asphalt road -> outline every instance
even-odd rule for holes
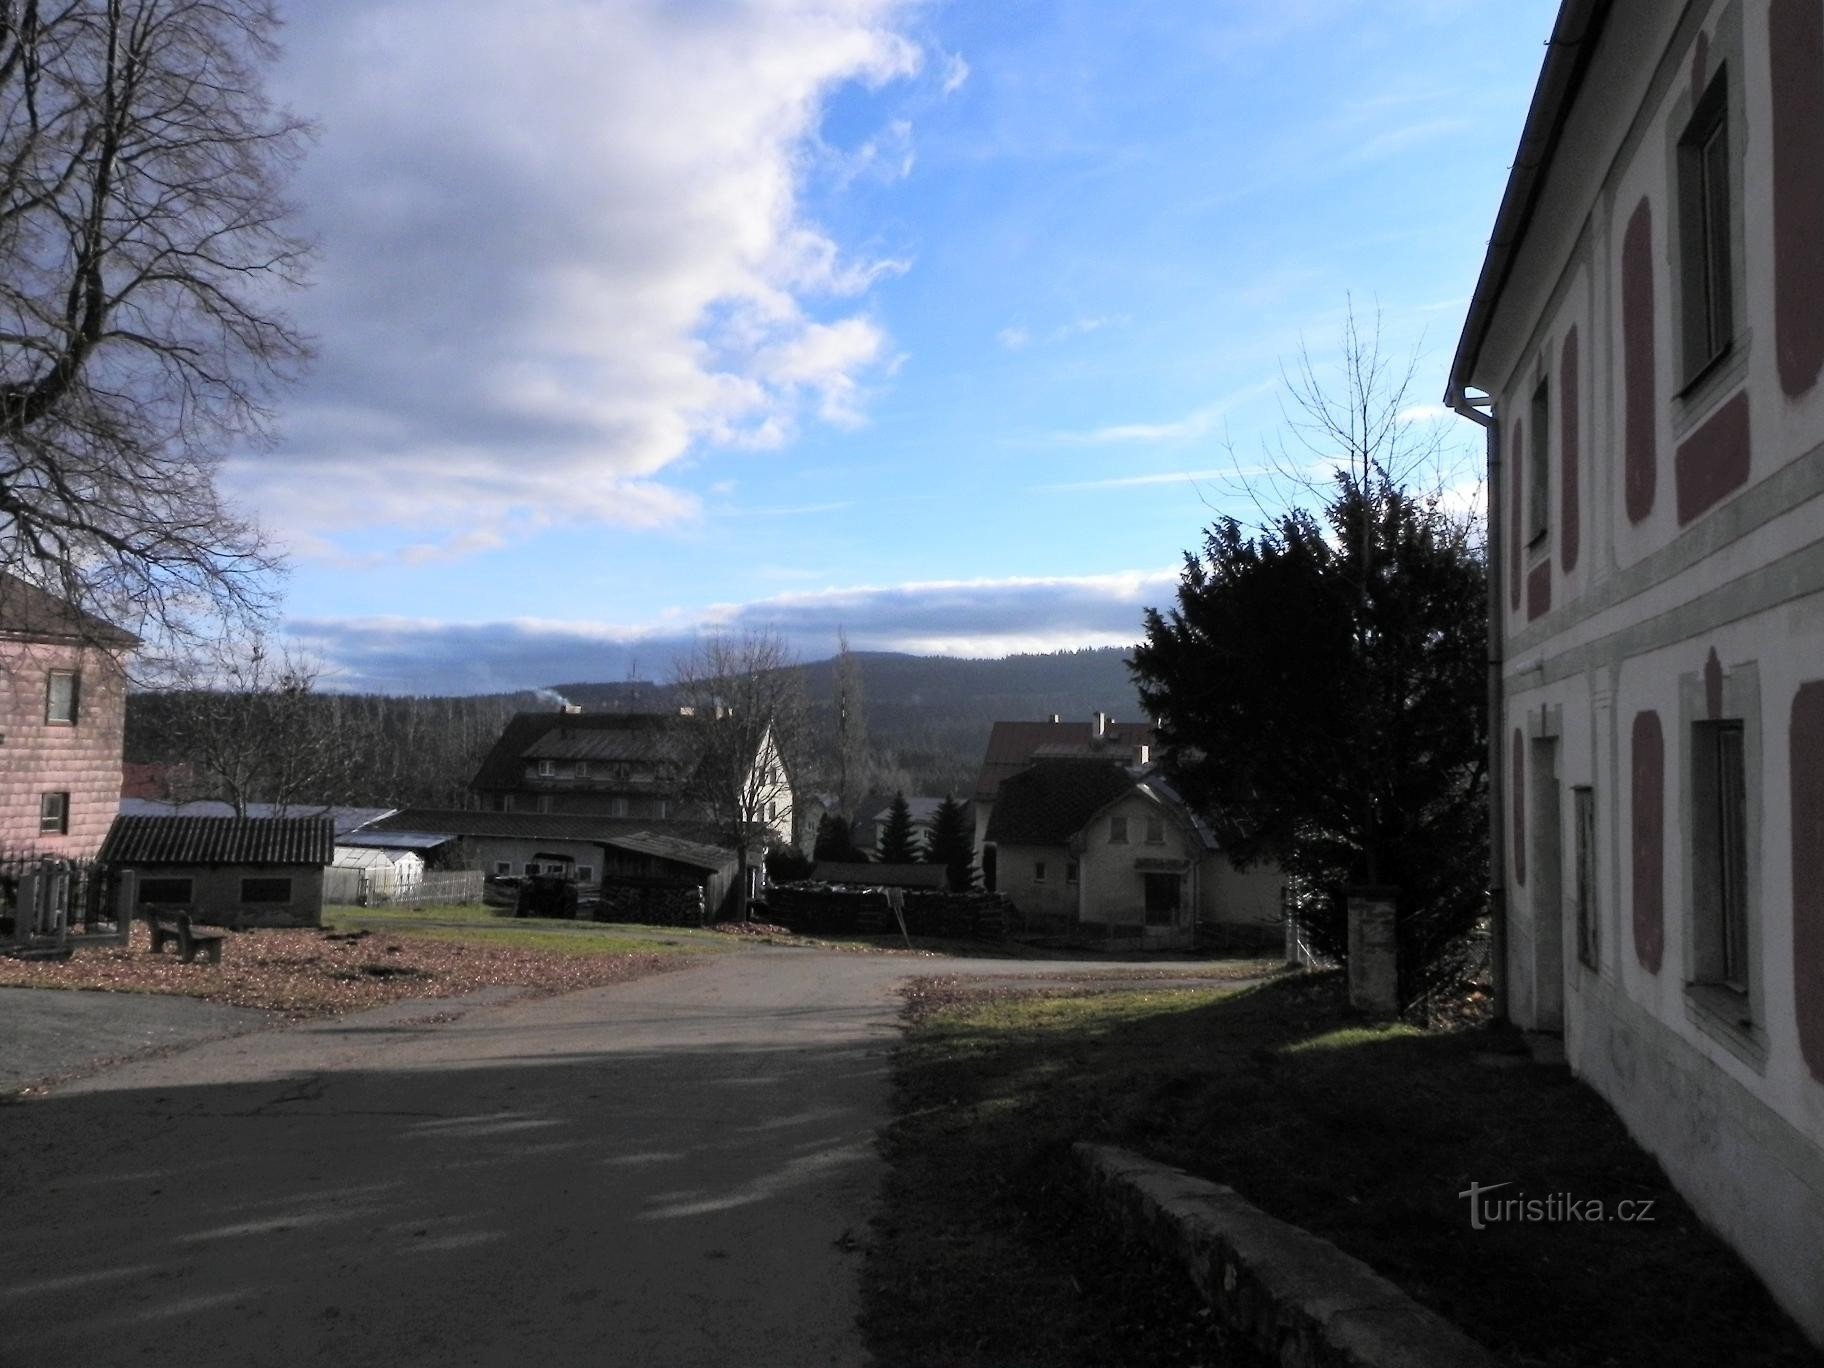
[[[254,1030],[276,1018],[276,1014],[180,997],[149,994],[85,992],[0,987],[0,1095],[45,1078],[85,1071],[114,1058],[191,1045],[207,1039]]]
[[[860,1239],[880,1173],[872,1136],[887,1117],[888,1055],[896,1037],[897,983],[913,973],[955,972],[956,962],[757,948],[619,986],[533,1001],[412,1002],[294,1030],[257,1032],[123,1065],[0,1110],[0,1365],[62,1365],[854,1365],[868,1362],[855,1327]]]

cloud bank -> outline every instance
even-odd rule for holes
[[[325,664],[326,687],[401,693],[465,693],[505,691],[567,681],[624,679],[634,667],[646,679],[665,679],[674,658],[702,632],[776,629],[805,660],[831,655],[840,628],[854,649],[979,657],[1131,643],[1141,637],[1143,609],[1169,603],[1178,578],[1175,569],[1080,577],[950,581],[785,594],[744,604],[725,604],[657,628],[527,619],[456,624],[393,618],[293,620],[287,633]]]
[[[285,406],[281,450],[231,465],[229,483],[307,554],[335,559],[350,530],[398,523],[426,555],[456,554],[514,529],[582,519],[645,528],[694,516],[697,500],[664,474],[698,445],[762,448],[784,444],[804,422],[860,423],[870,377],[892,358],[864,299],[871,284],[907,263],[852,258],[806,214],[803,194],[825,102],[838,87],[906,81],[926,66],[922,50],[901,31],[910,0],[782,0],[768,4],[679,5],[662,0],[291,0],[279,94],[324,127],[294,191],[323,247],[315,286],[296,307],[321,350],[316,370]],[[885,126],[868,156],[899,168],[911,158],[911,129],[901,121]],[[955,64],[927,74],[934,85],[960,80]]]

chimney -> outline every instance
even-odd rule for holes
[[[582,713],[583,709],[581,705],[566,702],[559,710],[562,715],[577,715]]]
[[[1150,762],[1150,746],[1145,743],[1137,743],[1134,748],[1134,767],[1139,768],[1145,768]]]
[[[1054,713],[1049,716],[1049,722],[1054,725],[1061,724],[1061,715]]]
[[[1102,739],[1107,735],[1108,717],[1106,713],[1098,712],[1094,714],[1092,736],[1098,740]]]
[[[695,710],[694,706],[682,705],[678,709],[678,715],[681,717],[695,717]]]

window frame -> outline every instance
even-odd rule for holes
[[[1598,852],[1594,787],[1587,785],[1572,786],[1574,928],[1578,961],[1588,970],[1596,971],[1600,968],[1601,938],[1597,860]]]
[[[68,791],[41,791],[38,835],[67,835],[69,829],[70,807],[70,795]]]
[[[78,724],[80,713],[80,670],[58,668],[47,671],[45,705],[45,724],[51,726],[74,726]],[[68,716],[59,716],[53,711],[58,680],[66,680],[70,683],[67,704]]]
[[[1745,726],[1741,718],[1696,721],[1691,727],[1692,849],[1691,903],[1695,936],[1691,981],[1739,995],[1746,1009],[1752,980],[1748,851],[1748,805]]]
[[[512,862],[507,860],[495,860],[494,865],[494,877],[510,877],[512,872]]]
[[[1531,426],[1528,433],[1526,497],[1526,545],[1530,550],[1544,543],[1550,532],[1550,482],[1551,460],[1550,378],[1543,368],[1530,398],[1529,415]]]
[[[1128,818],[1124,815],[1111,815],[1109,822],[1109,844],[1129,845],[1128,824]]]
[[[1046,861],[1034,861],[1033,872],[1033,882],[1042,883],[1047,881],[1047,866]]]
[[[1166,840],[1165,833],[1165,818],[1161,815],[1150,815],[1145,818],[1144,836],[1143,840],[1145,845],[1164,845]]]
[[[1676,143],[1677,194],[1680,240],[1676,263],[1680,285],[1681,382],[1686,389],[1695,385],[1731,352],[1735,339],[1735,254],[1738,238],[1737,158],[1733,140],[1727,63],[1723,63],[1697,99]]]

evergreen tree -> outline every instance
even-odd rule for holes
[[[936,812],[930,845],[927,854],[927,862],[942,865],[946,868],[949,889],[953,892],[966,892],[973,888],[976,876],[973,864],[973,833],[965,807],[952,796],[947,796]]]
[[[813,859],[819,862],[827,861],[847,863],[864,862],[867,856],[854,845],[849,820],[840,813],[826,813],[820,819],[813,850]]]
[[[899,864],[916,862],[918,856],[917,844],[914,838],[910,810],[902,791],[895,795],[881,839],[881,859],[883,863]]]

